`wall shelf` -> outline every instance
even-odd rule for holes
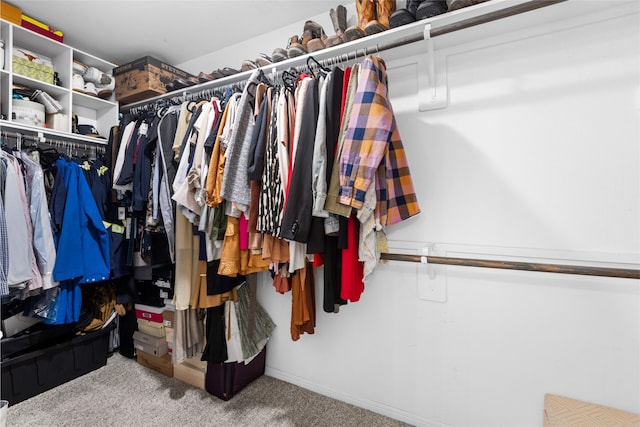
[[[82,135],[71,133],[73,112],[77,115],[80,124],[89,124],[95,126],[100,135],[108,135],[111,127],[118,124],[118,105],[113,94],[109,99],[103,99],[72,91],[73,61],[78,60],[109,74],[115,65],[85,52],[80,51],[4,20],[0,20],[0,39],[5,41],[4,56],[4,69],[0,71],[0,110],[3,118],[0,122],[0,127],[14,130],[18,133],[28,135],[42,135],[48,139],[78,141],[102,144],[107,141]],[[46,92],[58,101],[63,107],[62,114],[66,115],[65,130],[33,126],[14,121],[12,96],[14,84],[22,85],[34,90],[38,89]],[[13,68],[13,57],[15,50],[21,48],[51,58],[54,70],[58,75],[61,85],[55,85],[19,74]]]

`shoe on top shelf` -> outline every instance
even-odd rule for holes
[[[113,79],[107,74],[101,71],[94,67],[87,67],[87,69],[83,75],[84,81],[91,82],[95,84],[100,84],[105,85],[110,83]]]
[[[97,96],[97,90],[95,84],[92,82],[89,81],[85,83],[83,92],[87,95],[94,96],[98,97]]]
[[[87,67],[85,64],[78,60],[74,60],[73,63],[73,73],[82,75],[87,71]]]
[[[111,79],[111,82],[107,84],[95,84],[96,93],[98,97],[102,99],[106,99],[110,97],[115,89],[115,79]]]
[[[84,90],[85,82],[81,74],[73,74],[72,79],[72,89],[75,91],[79,92],[84,93]]]

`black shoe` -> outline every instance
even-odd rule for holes
[[[405,25],[409,24],[416,21],[416,17],[412,12],[407,9],[398,9],[392,13],[389,19],[389,24],[390,28],[396,28]]]
[[[444,13],[448,11],[448,7],[446,1],[423,1],[418,7],[415,16],[417,20],[426,19]]]

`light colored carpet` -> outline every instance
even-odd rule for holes
[[[206,392],[175,379],[166,377],[116,353],[108,359],[106,366],[25,401],[9,407],[7,426],[51,427],[74,426],[134,426],[138,427],[189,426],[291,426],[365,426],[369,427],[406,426],[406,424],[267,376],[262,376],[250,384],[229,401],[225,402]]]

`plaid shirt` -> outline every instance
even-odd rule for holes
[[[338,202],[358,209],[362,208],[366,192],[370,185],[375,182],[377,199],[376,216],[382,225],[391,225],[415,215],[420,212],[405,153],[388,96],[386,65],[381,58],[369,56],[363,60],[360,69],[360,75],[340,160],[340,188]]]

